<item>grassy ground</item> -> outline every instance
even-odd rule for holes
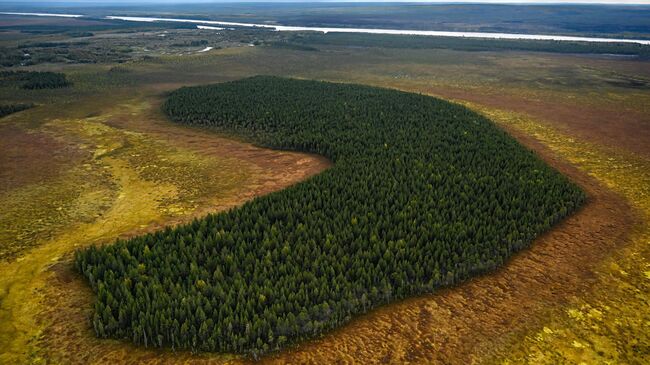
[[[0,202],[3,206],[0,245],[3,263],[0,267],[1,322],[2,364],[23,362],[26,356],[39,354],[35,341],[52,320],[65,315],[58,311],[58,302],[51,307],[42,305],[51,293],[48,278],[52,269],[62,261],[68,272],[70,255],[75,248],[95,243],[108,243],[119,236],[137,233],[184,221],[209,211],[228,208],[256,195],[278,189],[308,176],[328,165],[323,159],[298,154],[261,150],[246,144],[223,139],[209,133],[193,131],[170,125],[158,113],[159,98],[148,99],[126,92],[67,103],[64,108],[56,102],[2,120],[2,147],[14,152],[5,156],[6,178],[18,180],[0,196]],[[40,320],[38,314],[55,307],[54,312]],[[14,160],[24,150],[33,150],[33,154]]]
[[[552,164],[587,188],[591,200],[580,213],[545,236],[500,271],[447,291],[381,308],[323,338],[262,360],[271,363],[348,361],[534,363],[643,363],[648,361],[648,311],[650,208],[649,198],[650,90],[641,84],[650,79],[648,62],[578,56],[507,52],[466,52],[443,50],[402,50],[326,47],[317,52],[259,47],[239,47],[212,51],[201,55],[170,56],[116,66],[46,66],[66,73],[76,85],[70,90],[20,92],[0,87],[0,98],[13,102],[35,102],[41,106],[0,119],[0,202],[3,206],[0,233],[0,363],[124,363],[227,362],[243,360],[224,356],[152,351],[117,342],[94,339],[87,319],[92,311],[90,291],[70,269],[70,252],[81,245],[111,242],[116,236],[133,234],[241,203],[250,197],[277,189],[319,171],[328,164],[315,157],[262,150],[201,131],[170,125],[156,110],[164,92],[183,85],[223,81],[256,74],[269,74],[371,84],[437,95],[467,103],[490,116]]]
[[[583,295],[572,298],[567,305],[557,309],[543,320],[543,324],[528,332],[522,340],[503,352],[505,357],[496,362],[513,363],[534,363],[555,364],[564,362],[593,364],[598,363],[647,363],[650,359],[650,336],[646,329],[650,321],[650,312],[647,307],[650,297],[650,161],[619,148],[605,147],[578,140],[546,126],[527,116],[507,111],[476,107],[496,121],[535,137],[555,152],[626,198],[636,212],[640,215],[640,219],[633,228],[626,246],[599,264],[594,273],[596,277],[593,287]]]

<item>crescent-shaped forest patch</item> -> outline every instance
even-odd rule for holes
[[[260,76],[227,83],[179,89],[170,95],[163,108],[170,118],[179,123],[206,127],[247,139],[265,147],[317,153],[330,158],[334,167],[290,188],[254,199],[240,207],[182,225],[100,247],[92,247],[76,252],[75,266],[88,279],[97,296],[92,324],[99,337],[122,338],[148,346],[207,351],[247,353],[256,356],[301,340],[316,337],[377,306],[453,284],[494,269],[581,205],[586,196],[580,189],[484,117],[464,107],[424,95],[366,86]]]

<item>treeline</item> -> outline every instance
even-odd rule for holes
[[[497,267],[579,206],[585,197],[582,191],[483,117],[464,107],[426,96],[365,86],[265,77],[256,77],[223,84],[181,89],[171,94],[163,109],[175,121],[241,135],[265,146],[323,154],[335,162],[332,168],[293,187],[256,199],[228,212],[210,215],[187,224],[104,246],[77,251],[74,265],[89,281],[97,296],[92,322],[98,336],[125,339],[147,346],[248,353],[255,357],[299,340],[315,337],[348,321],[351,317],[385,303],[459,282]]]
[[[209,41],[205,39],[201,39],[199,40],[194,40],[181,42],[173,43],[169,46],[174,47],[192,47],[203,46],[208,45]]]
[[[66,78],[65,74],[61,73],[49,72],[29,72],[20,78],[24,81],[22,87],[25,89],[49,89],[62,88],[71,85]]]
[[[303,44],[293,43],[285,41],[268,41],[263,43],[263,45],[274,48],[287,49],[291,50],[306,51],[319,51],[318,48],[313,47]]]
[[[14,47],[0,47],[0,66],[6,67],[10,67],[19,65],[27,59],[24,55],[23,51]]]
[[[86,46],[91,43],[88,41],[80,41],[76,42],[39,42],[27,43],[20,45],[20,48],[56,48],[54,47],[64,48],[76,46]]]
[[[21,88],[26,89],[51,89],[67,87],[71,85],[64,73],[48,72],[22,71],[0,71],[0,78],[4,81],[12,81],[20,85]]]
[[[451,49],[463,51],[497,51],[508,50],[561,53],[631,55],[650,59],[650,46],[634,43],[613,43],[579,42],[544,40],[485,39],[471,38],[421,36],[412,36],[381,34],[343,33],[321,33],[311,32],[289,36],[289,41],[296,43],[314,45],[328,45],[366,47],[400,48],[419,49]]]
[[[0,104],[0,118],[21,111],[28,109],[33,107],[33,104],[26,104],[20,103],[22,104]]]

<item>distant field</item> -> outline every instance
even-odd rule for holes
[[[193,24],[161,22],[134,22],[103,19],[103,14],[91,9],[75,9],[85,11],[90,14],[90,18],[58,18],[0,15],[0,66],[15,67],[55,63],[122,63],[141,60],[162,55],[188,55],[199,51],[207,46],[218,48],[244,47],[252,45],[315,51],[320,47],[330,45],[353,47],[406,48],[419,49],[451,49],[471,51],[521,51],[590,54],[605,54],[644,58],[650,57],[650,46],[631,43],[600,43],[580,42],[482,39],[447,37],[357,34],[325,34],[313,32],[277,32],[267,29],[244,27],[236,27],[221,31],[200,30]],[[132,15],[155,15],[167,17],[207,18],[191,13],[126,13]],[[630,33],[613,34],[595,34],[582,35],[601,37],[628,38]],[[253,16],[249,19],[218,19],[248,22],[265,22]],[[531,34],[554,34],[542,29],[523,33]],[[361,22],[357,27],[369,27]],[[332,26],[341,26],[334,24],[320,24]],[[107,14],[117,14],[107,10]],[[644,38],[637,34],[635,38]]]

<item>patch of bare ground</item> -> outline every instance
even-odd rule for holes
[[[14,188],[46,180],[55,176],[63,169],[68,161],[80,161],[84,156],[80,151],[69,146],[44,133],[29,132],[15,125],[5,124],[0,126],[0,193],[5,193]]]

